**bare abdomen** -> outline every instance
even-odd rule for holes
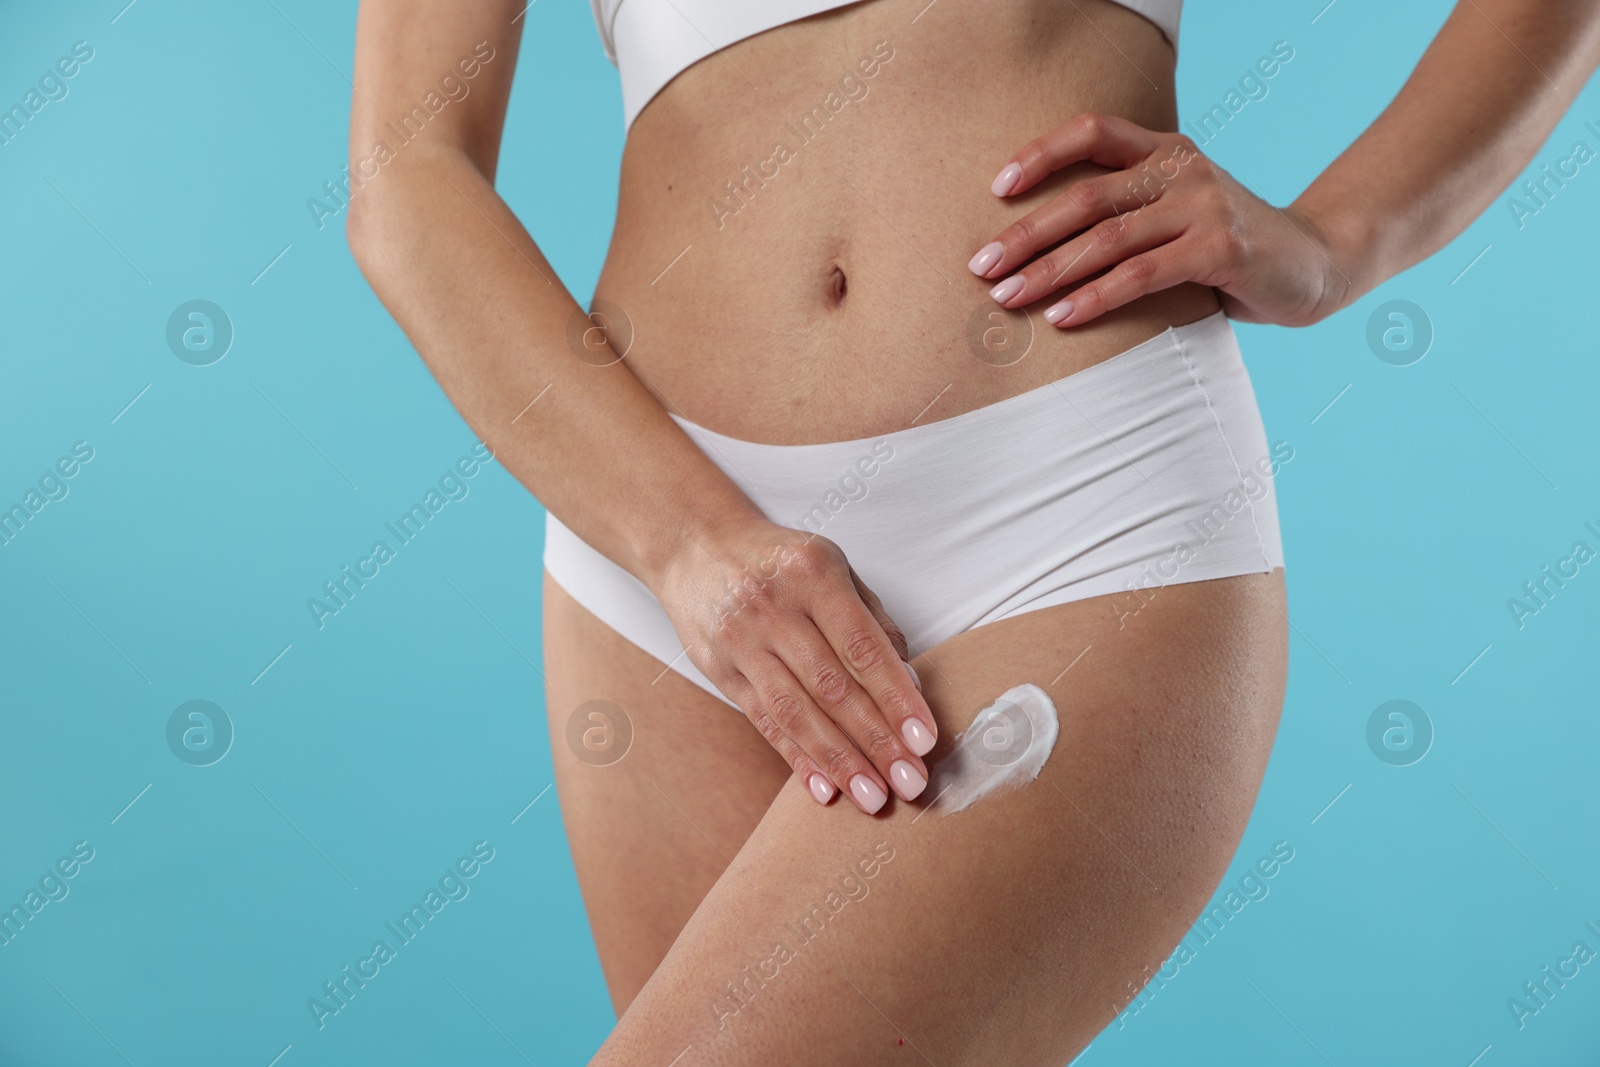
[[[1155,129],[1174,129],[1173,52],[1156,26],[1107,0],[1016,0],[1001,5],[984,0],[870,0],[744,40],[680,74],[638,116],[624,155],[617,226],[596,295],[628,315],[635,338],[627,361],[673,412],[734,437],[782,445],[863,437],[954,415],[1060,378],[1218,307],[1213,291],[1189,285],[1148,297],[1100,321],[1067,333],[1047,326],[1039,314],[1003,316],[965,264],[979,246],[1093,166],[1072,167],[1023,197],[1001,202],[987,189],[997,169],[1026,142],[1085,110],[1118,114]]]

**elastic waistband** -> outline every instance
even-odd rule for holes
[[[1175,357],[1186,351],[1192,359],[1205,360],[1209,355],[1237,359],[1236,340],[1231,322],[1221,309],[1199,321],[1170,328],[1134,346],[1072,374],[1002,400],[940,420],[910,426],[867,437],[819,443],[784,445],[754,442],[725,435],[669,412],[673,419],[716,458],[720,456],[736,467],[767,462],[818,464],[822,470],[832,466],[834,460],[849,461],[882,440],[913,445],[922,439],[932,440],[959,430],[964,437],[981,436],[988,430],[1008,426],[1017,415],[1063,398],[1073,402],[1105,399],[1098,389],[1109,380],[1126,392],[1130,378],[1138,381],[1140,369],[1171,368]]]
[[[1121,610],[1136,610],[1148,590],[1170,584],[1270,571],[1284,565],[1273,479],[1293,449],[1269,444],[1232,326],[1221,313],[1172,329],[1072,375],[970,412],[868,438],[793,446],[747,442],[678,420],[703,452],[775,523],[833,540],[917,648],[928,649],[960,632],[1030,611],[1096,596],[1126,595]],[[548,516],[545,565],[553,579],[603,621],[710,693],[718,690],[688,663],[669,619],[648,588]]]

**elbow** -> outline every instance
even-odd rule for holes
[[[365,199],[359,196],[352,196],[346,213],[344,230],[346,243],[354,260],[364,273],[369,271],[371,263],[376,259],[380,238],[379,218]]]
[[[409,148],[403,160],[389,162],[381,172],[366,178],[352,191],[345,214],[345,240],[355,262],[375,289],[385,277],[401,279],[416,267],[418,254],[439,219],[438,191],[447,183],[460,186],[481,174],[465,154],[452,148],[442,149],[421,145]],[[364,161],[352,160],[353,175]]]
[[[393,265],[405,263],[405,255],[400,251],[408,242],[408,235],[398,227],[395,213],[385,204],[358,195],[352,197],[345,218],[345,240],[353,261],[370,286],[382,296],[393,280]]]
[[[375,270],[388,263],[404,264],[412,253],[429,216],[431,198],[430,191],[437,188],[445,172],[440,171],[434,157],[420,148],[412,148],[406,161],[390,164],[380,173],[367,177],[360,168],[371,161],[351,159],[351,174],[362,173],[363,181],[353,189],[345,213],[345,240],[355,262],[370,281]]]
[[[392,188],[396,175],[376,174],[353,186],[344,215],[345,240],[353,259],[364,273],[370,275],[373,266],[385,257],[384,249],[396,240],[395,220],[405,214],[394,198],[402,192]],[[351,156],[350,171],[354,177],[363,162]]]

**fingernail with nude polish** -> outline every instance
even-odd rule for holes
[[[1061,301],[1047,309],[1044,313],[1045,320],[1053,325],[1057,324],[1070,317],[1074,309],[1074,303],[1069,299]]]
[[[908,802],[914,800],[926,789],[927,782],[907,760],[897,760],[890,767],[890,777],[897,793]]]
[[[933,735],[921,721],[915,718],[908,718],[902,723],[901,732],[902,736],[907,746],[915,755],[922,756],[927,754],[935,745],[935,739]]]
[[[826,805],[831,801],[836,791],[834,786],[825,776],[818,772],[814,772],[809,775],[807,780],[810,790],[820,805]]]
[[[978,251],[968,264],[969,270],[976,275],[981,277],[987,274],[1000,260],[1004,252],[1004,246],[997,241],[988,244]]]
[[[859,807],[868,814],[874,814],[881,809],[887,800],[887,796],[875,782],[863,774],[858,774],[850,780],[851,792]]]
[[[1007,196],[1018,183],[1022,175],[1022,169],[1019,164],[1012,162],[1001,170],[992,183],[991,190],[995,196]]]
[[[998,284],[990,290],[990,295],[994,300],[1003,305],[1016,296],[1022,291],[1025,285],[1025,280],[1019,276],[1014,276]]]
[[[913,683],[920,693],[922,689],[922,684],[920,681],[920,677],[914,667],[907,661],[903,661],[910,676]]]

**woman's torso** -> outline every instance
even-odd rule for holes
[[[624,153],[615,233],[595,294],[596,306],[626,315],[632,333],[627,362],[672,412],[730,436],[777,445],[862,438],[958,414],[1053,381],[1218,308],[1214,291],[1190,284],[1152,295],[1070,332],[1048,326],[1034,306],[1031,328],[1020,314],[1005,316],[965,265],[979,247],[1076,178],[1103,170],[1088,164],[1071,167],[1024,196],[1001,200],[988,191],[995,173],[1023,144],[1085,110],[1118,114],[1157,131],[1176,128],[1172,47],[1154,23],[1107,0],[869,0],[744,39],[682,72],[647,105],[632,126]]]

